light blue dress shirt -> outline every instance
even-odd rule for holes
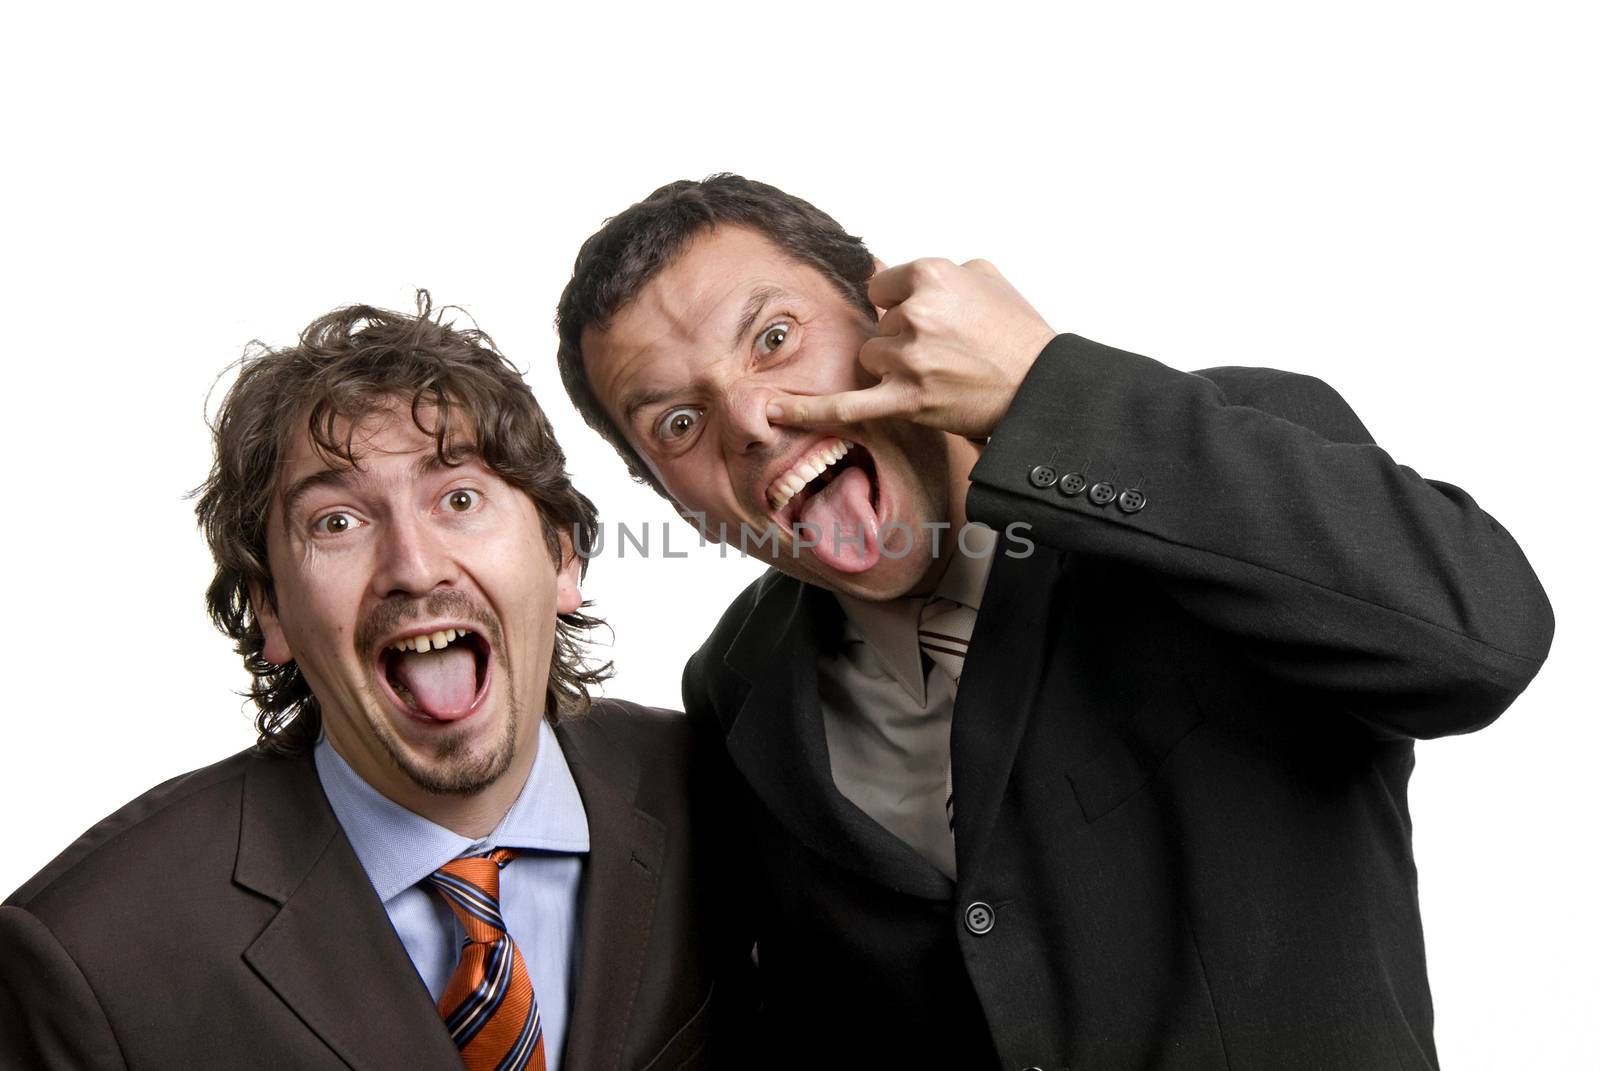
[[[422,980],[437,1003],[455,968],[464,932],[450,909],[424,880],[451,859],[500,847],[523,849],[501,872],[501,909],[512,938],[522,954],[539,1005],[549,1071],[558,1071],[578,966],[582,867],[590,846],[586,812],[559,743],[549,725],[541,722],[537,756],[524,788],[499,826],[485,838],[471,841],[387,799],[366,783],[323,737],[314,748],[315,765],[326,796]]]

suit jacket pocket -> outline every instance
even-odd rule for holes
[[[1179,743],[1202,722],[1202,712],[1185,681],[1184,686],[1163,695],[1152,697],[1113,732],[1107,744],[1092,757],[1068,768],[1067,775],[1086,821],[1092,823],[1115,809],[1145,786]]]
[[[707,1067],[708,1059],[707,1046],[708,1022],[716,987],[714,983],[705,998],[683,1026],[677,1030],[662,1050],[641,1067],[641,1071],[686,1071],[691,1068]]]

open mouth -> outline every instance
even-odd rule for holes
[[[476,630],[453,626],[426,632],[417,632],[389,641],[378,653],[379,676],[397,704],[418,718],[444,722],[459,721],[478,709],[487,693],[490,671],[490,647],[486,638]]]
[[[846,572],[859,572],[871,567],[879,557],[878,539],[884,512],[876,466],[868,450],[847,440],[835,438],[823,441],[771,483],[766,492],[772,518],[796,539],[796,547],[809,546],[830,567]]]

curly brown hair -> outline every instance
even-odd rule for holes
[[[211,425],[215,458],[209,477],[196,491],[196,514],[217,566],[206,596],[210,619],[233,641],[253,679],[248,694],[257,707],[258,746],[281,752],[301,751],[316,740],[322,719],[317,699],[294,662],[278,665],[263,658],[264,637],[250,602],[252,586],[271,601],[275,596],[267,556],[267,526],[283,458],[301,428],[324,456],[357,466],[351,437],[363,418],[406,400],[415,425],[434,439],[440,461],[452,464],[451,429],[470,428],[476,455],[501,478],[526,493],[537,508],[551,559],[561,565],[560,533],[570,533],[576,547],[594,546],[598,518],[592,502],[571,485],[564,454],[543,411],[519,372],[478,328],[459,329],[442,318],[449,307],[434,310],[428,291],[418,290],[415,316],[363,305],[340,308],[311,322],[294,346],[278,349],[252,344]],[[604,622],[581,611],[558,616],[544,711],[551,720],[588,707],[588,687],[611,676],[611,663],[591,664],[581,641]]]

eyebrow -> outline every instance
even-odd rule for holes
[[[783,296],[784,292],[776,286],[765,285],[756,288],[750,295],[743,308],[740,319],[732,336],[732,345],[736,348],[752,327],[762,310],[776,298]]]
[[[284,494],[282,504],[282,520],[286,530],[304,498],[313,491],[324,487],[347,488],[361,481],[359,468],[349,465],[327,467],[297,480]],[[470,461],[481,461],[481,455],[474,444],[453,444],[447,449],[445,458],[441,458],[437,450],[431,450],[419,458],[412,466],[414,476],[422,476],[457,467]]]
[[[776,299],[783,297],[785,293],[781,288],[770,285],[761,285],[753,290],[742,307],[739,319],[731,336],[730,348],[737,348],[753,326],[760,313]],[[677,388],[643,390],[625,395],[622,407],[626,424],[631,424],[638,410],[672,399],[680,392]]]
[[[626,397],[624,405],[625,424],[632,424],[635,415],[639,410],[673,398],[680,392],[676,389],[654,389],[630,393]]]

